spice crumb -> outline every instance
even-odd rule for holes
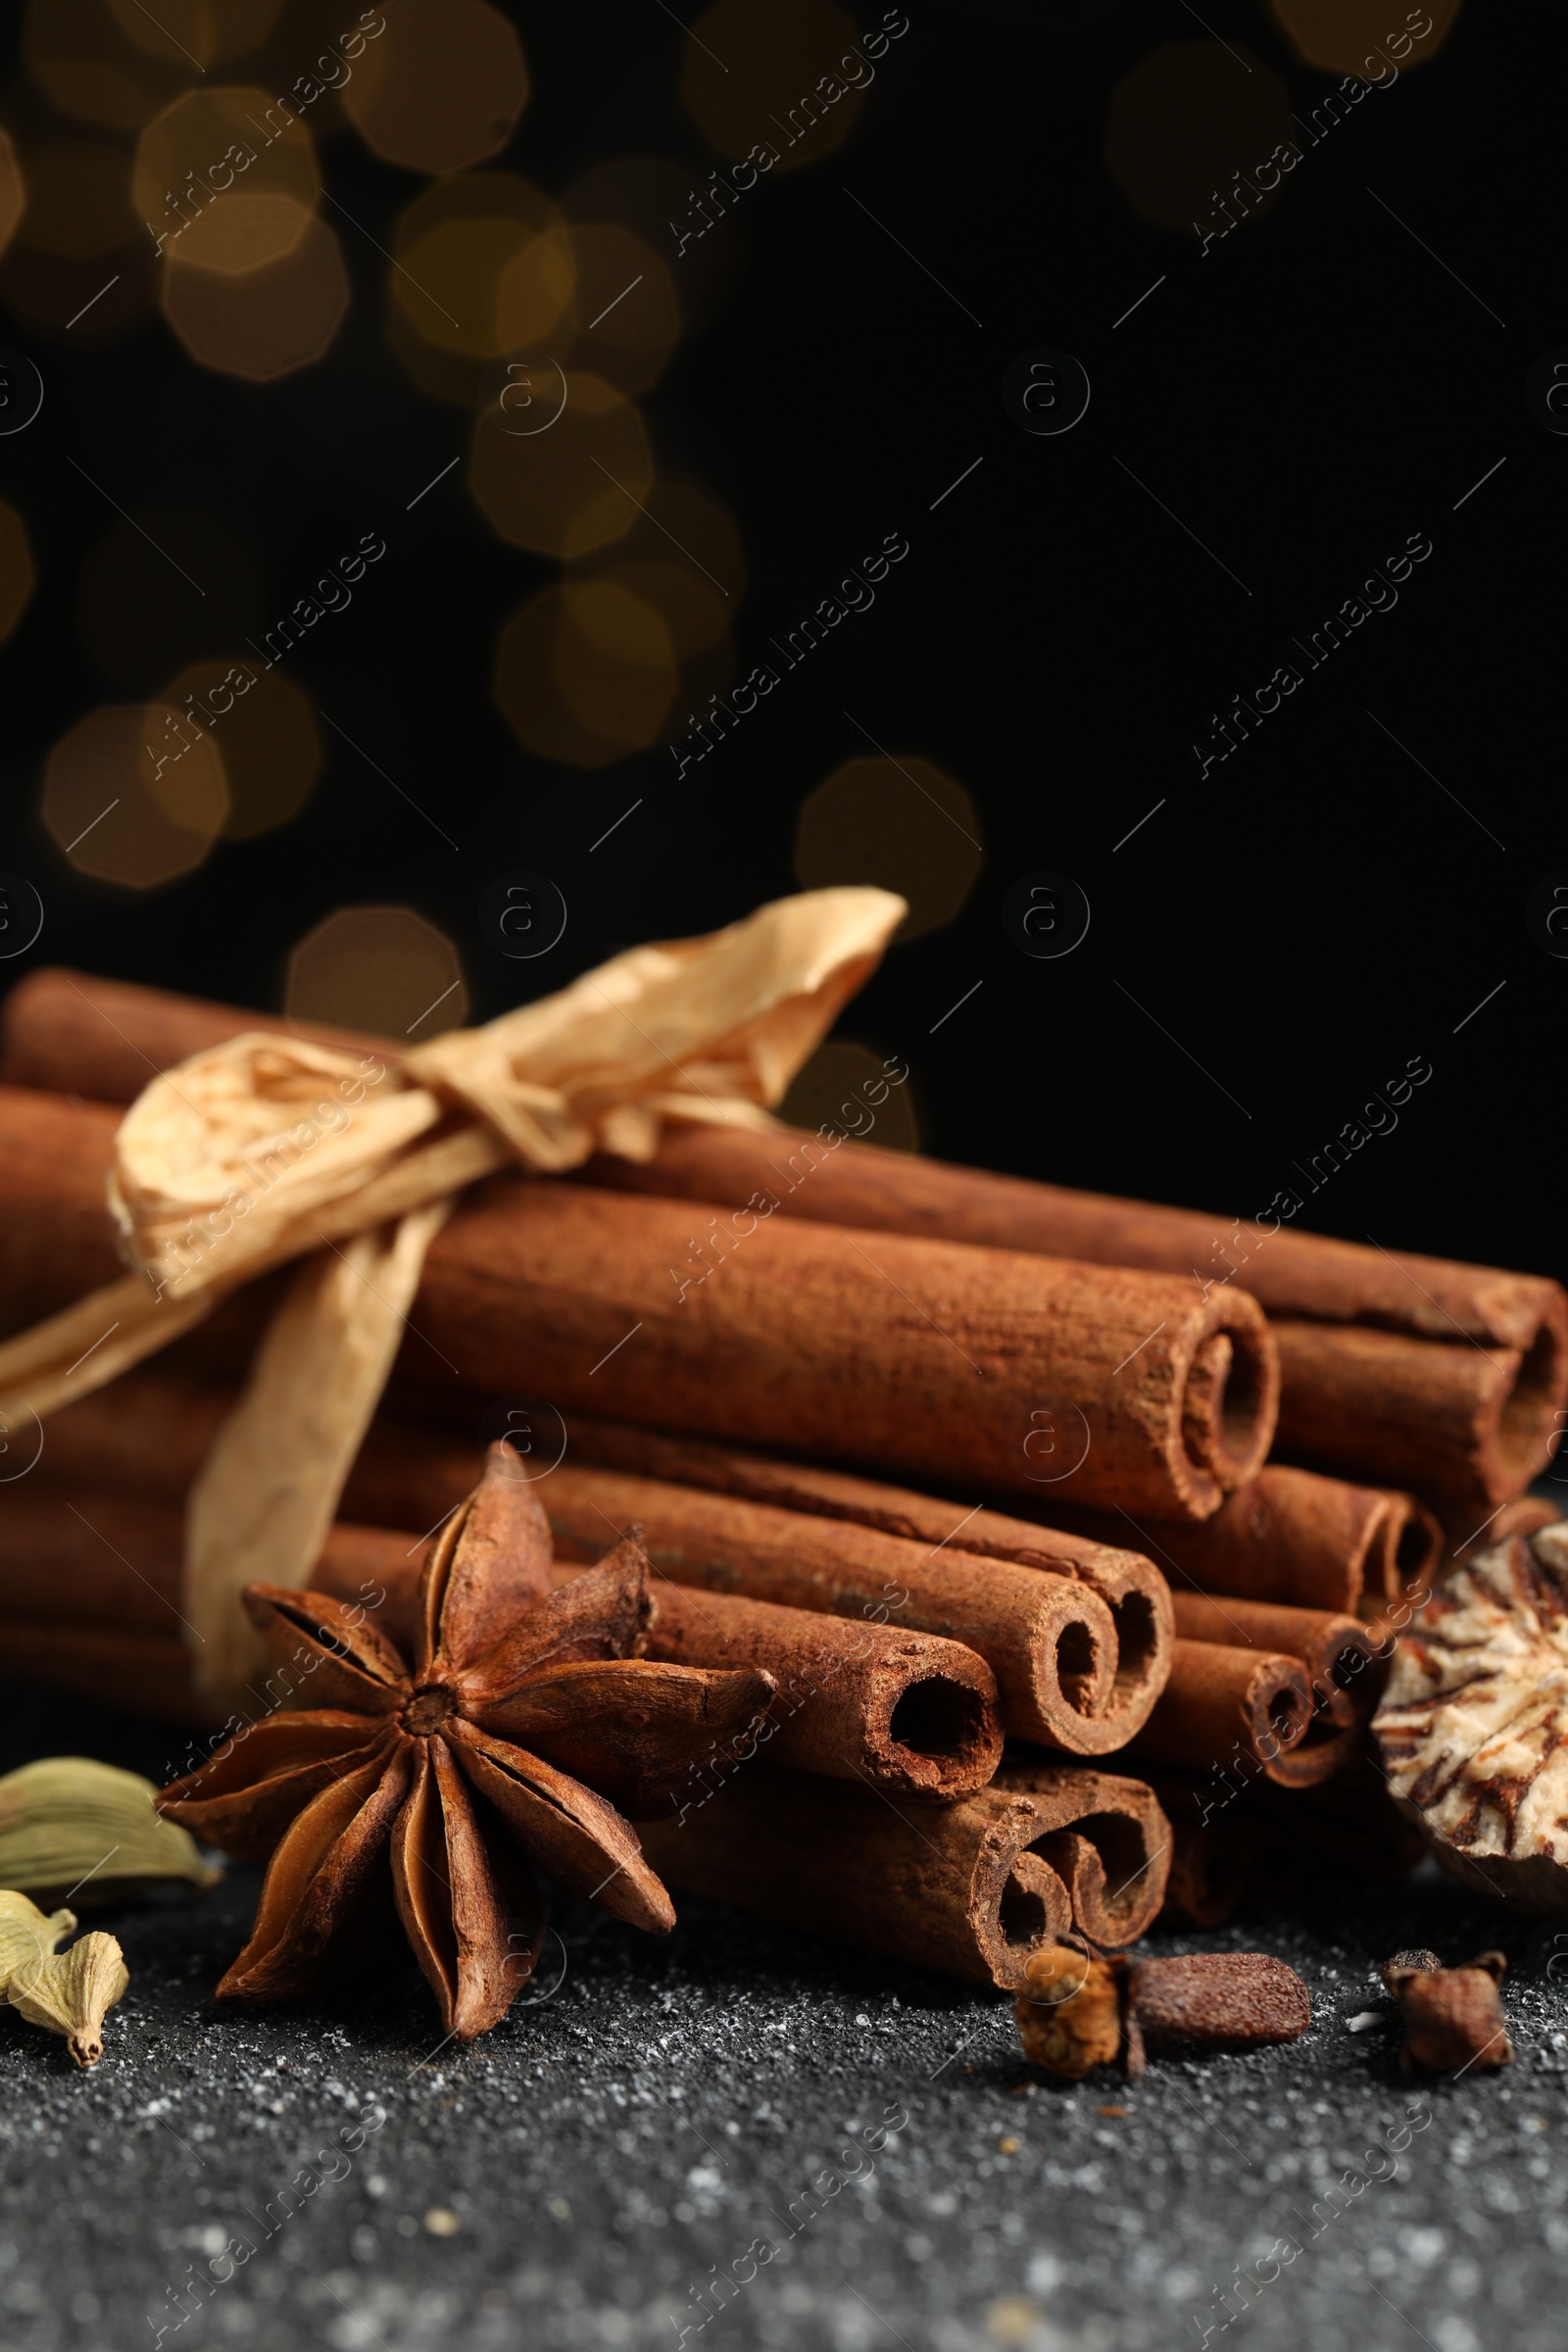
[[[462,2228],[459,2216],[448,2207],[432,2207],[423,2215],[423,2225],[426,2231],[433,2235],[445,2237],[455,2235]]]
[[[1101,2105],[1096,2112],[1102,2117],[1124,2118],[1128,2115],[1129,2111],[1125,2106],[1117,2105]]]
[[[1005,2135],[999,2139],[998,2146],[1000,2152],[1004,2155],[1012,2155],[1018,2152],[1021,2144],[1015,2136]]]

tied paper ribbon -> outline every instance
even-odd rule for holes
[[[398,1055],[342,1052],[281,1035],[245,1033],[154,1078],[121,1123],[108,1194],[131,1273],[0,1348],[0,1414],[45,1414],[115,1377],[190,1329],[227,1293],[278,1264],[304,1258],[260,1347],[241,1398],[217,1436],[187,1499],[185,1599],[199,1689],[228,1704],[261,1656],[237,1596],[252,1580],[299,1589],[308,1582],[389,1374],[428,1248],[464,1187],[509,1163],[559,1174],[602,1150],[638,1162],[653,1157],[664,1121],[767,1125],[792,1077],[878,963],[906,902],[877,888],[837,888],[782,899],[711,936],[626,951],[553,997]]]

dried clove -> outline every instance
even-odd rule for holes
[[[1489,1950],[1461,1967],[1446,1969],[1431,1950],[1397,1952],[1384,1967],[1386,1987],[1398,2003],[1404,2032],[1400,2070],[1408,2076],[1419,2070],[1466,2072],[1472,2067],[1494,2069],[1513,2064],[1515,2053],[1507,2034],[1497,1986],[1508,1963],[1502,1953]]]
[[[1015,2014],[1027,2058],[1042,2070],[1075,2080],[1120,2056],[1129,2079],[1142,2077],[1148,2048],[1183,2043],[1208,2049],[1247,2049],[1296,2039],[1310,2023],[1310,1995],[1297,1973],[1271,1955],[1256,1953],[1206,1954],[1146,1959],[1108,1958],[1052,1943],[1031,1956]]]

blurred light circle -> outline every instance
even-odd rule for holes
[[[128,517],[116,523],[89,551],[78,576],[75,626],[95,662],[119,687],[141,696],[157,690],[170,673],[199,654],[217,655],[224,647],[265,631],[273,615],[251,542],[209,514],[186,508],[152,507],[132,499]]]
[[[631,529],[613,545],[612,554],[595,559],[595,569],[612,563],[617,571],[625,564],[673,565],[690,570],[720,603],[731,619],[746,593],[748,578],[743,546],[735,519],[710,492],[690,483],[659,478],[645,494]],[[681,653],[700,650],[701,639],[682,644],[680,626],[670,619]]]
[[[509,310],[531,335],[550,331],[562,320],[571,303],[576,264],[560,210],[527,180],[514,173],[483,172],[443,181],[417,198],[400,217],[394,240],[395,267],[389,280],[394,324],[401,320],[420,342],[470,361],[492,362],[522,339],[510,323],[504,334],[500,318],[503,280],[515,269],[508,293]],[[468,369],[442,372],[439,381],[472,386],[473,373]]]
[[[288,254],[300,241],[319,200],[320,181],[313,141],[288,105],[256,87],[228,86],[189,90],[148,124],[138,141],[132,176],[132,203],[156,238],[165,236],[164,257],[210,269],[243,270]]]
[[[59,112],[122,132],[137,131],[199,74],[199,65],[170,49],[155,59],[127,40],[107,0],[28,0],[23,34],[23,55],[33,78]]]
[[[967,900],[983,862],[979,819],[968,793],[926,760],[914,757],[851,759],[805,797],[798,821],[793,864],[804,888],[871,883],[903,895],[909,910],[894,937],[901,941],[920,936],[953,920]]]
[[[398,0],[385,16],[386,28],[365,52],[340,96],[343,110],[371,150],[384,161],[428,173],[455,173],[496,155],[509,141],[530,91],[521,45],[511,23],[486,0]]]
[[[613,578],[563,581],[561,593],[562,623],[554,650],[553,674],[567,709],[591,732],[628,752],[645,748],[659,735],[678,683],[675,651],[663,618],[649,605]]]
[[[508,430],[508,420],[498,409],[488,409],[477,418],[471,442],[468,486],[493,528],[507,542],[566,561],[622,538],[638,520],[638,501],[646,501],[655,473],[643,419],[634,405],[593,374],[569,372],[566,401],[553,428],[527,437]]]
[[[671,266],[672,282],[686,331],[710,322],[740,273],[741,247],[738,235],[724,235],[722,221],[710,232],[682,246],[681,236],[691,220],[690,199],[707,176],[663,157],[608,158],[588,170],[562,197],[562,209],[573,226],[615,225],[629,232]]]
[[[227,793],[220,762],[206,736],[168,706],[156,704],[104,706],[77,723],[51,751],[46,768],[41,810],[44,823],[68,861],[79,873],[133,889],[150,889],[191,871],[204,861],[228,813]]]
[[[818,1047],[797,1072],[779,1107],[779,1115],[789,1124],[816,1131],[827,1125],[844,1136],[891,1149],[918,1152],[921,1139],[906,1078],[895,1084],[882,1057],[869,1048],[850,1041],[830,1040]],[[906,1066],[894,1056],[895,1067]]]
[[[468,997],[458,953],[451,939],[414,910],[404,906],[358,906],[339,909],[312,930],[291,953],[284,1006],[288,1018],[421,1042],[462,1024],[468,1009]]]
[[[659,616],[675,655],[683,662],[697,655],[710,653],[726,641],[731,616],[723,597],[710,582],[681,563],[672,553],[671,561],[608,562],[594,567],[594,580],[614,585]]]
[[[693,23],[686,39],[680,86],[683,103],[711,146],[724,157],[742,160],[758,146],[771,151],[774,161],[767,169],[786,171],[822,159],[841,144],[852,127],[875,68],[860,56],[856,23],[830,0],[719,0]],[[848,66],[847,77],[837,72],[842,60]]]
[[[130,204],[124,149],[117,143],[77,138],[36,145],[24,158],[28,201],[9,249],[0,263],[0,288],[9,307],[31,325],[71,339],[74,344],[101,345],[142,321],[151,313],[154,247]]]
[[[625,392],[639,395],[656,383],[679,338],[683,324],[670,269],[649,245],[626,229],[609,223],[576,226],[570,231],[576,277],[576,308],[580,324],[569,356],[575,365],[589,368]]]
[[[243,656],[230,661],[209,660],[187,665],[165,689],[159,700],[172,709],[191,714],[208,732],[224,773],[229,807],[221,831],[228,840],[249,840],[291,821],[305,805],[322,764],[322,750],[311,702],[297,686]]]
[[[654,740],[668,703],[677,679],[666,630],[661,645],[658,615],[646,608],[633,613],[614,599],[638,602],[609,582],[610,595],[585,603],[560,585],[547,588],[512,616],[499,635],[492,683],[494,701],[521,746],[541,758],[592,773]]]
[[[1408,20],[1391,29],[1362,0],[1269,0],[1271,15],[1302,63],[1321,71],[1376,82],[1390,78],[1392,74],[1428,61],[1442,46],[1459,13],[1463,0],[1426,0],[1419,14],[1427,19],[1431,30],[1418,37]],[[1399,39],[1409,44],[1400,58],[1389,44]]]
[[[1279,191],[1250,188],[1238,198],[1230,193],[1238,174],[1250,175],[1271,157],[1276,144],[1296,145],[1289,96],[1282,81],[1250,53],[1213,41],[1172,40],[1152,51],[1111,93],[1106,147],[1107,166],[1131,207],[1150,222],[1192,236],[1195,222],[1220,233],[1228,223],[1216,201],[1230,194],[1230,218],[1239,222],[1271,207]]]
[[[121,30],[133,45],[159,61],[194,60],[204,69],[247,53],[268,37],[279,13],[282,0],[157,0],[156,14],[149,13],[142,0],[107,0],[107,5]]]
[[[130,202],[123,148],[117,143],[77,138],[37,147],[27,166],[27,210],[19,234],[22,242],[51,255],[75,259],[95,258],[146,235]]]
[[[162,296],[163,315],[193,360],[210,368],[260,382],[290,373],[321,358],[338,330],[350,303],[350,288],[337,236],[313,215],[299,243],[283,257],[245,270],[214,270],[184,263],[173,250],[166,258]]]
[[[8,133],[0,127],[0,254],[9,243],[28,200],[28,190],[24,182],[15,147]]]
[[[0,503],[0,641],[11,636],[32,594],[36,576],[24,524],[11,505]]]

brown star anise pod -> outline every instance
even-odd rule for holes
[[[647,1613],[647,1556],[636,1538],[624,1538],[598,1566],[555,1587],[549,1522],[505,1443],[491,1446],[481,1484],[446,1526],[420,1577],[413,1666],[366,1615],[323,1593],[252,1584],[244,1597],[253,1621],[310,1681],[315,1706],[276,1711],[159,1796],[159,1810],[237,1858],[270,1861],[250,1941],[217,1987],[220,1998],[266,2002],[309,1991],[373,1924],[388,1866],[398,1913],[451,2035],[466,2040],[495,2025],[533,1972],[546,1921],[530,1862],[567,1889],[649,1931],[667,1932],[676,1914],[625,1816],[647,1819],[667,1807],[695,1758],[764,1713],[776,1686],[766,1673],[708,1671],[630,1657]]]

